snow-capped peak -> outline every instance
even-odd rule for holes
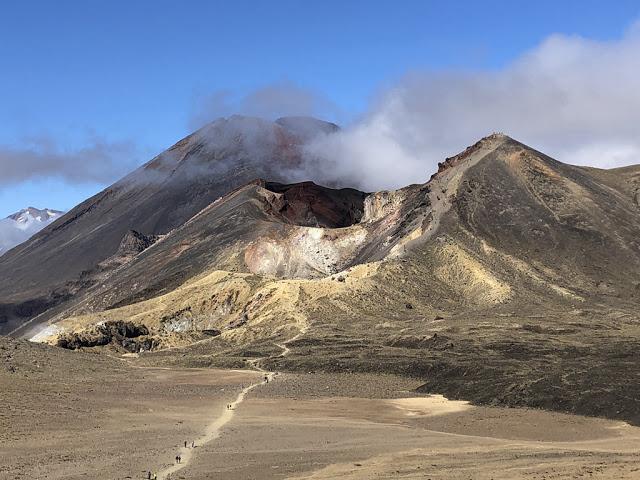
[[[43,209],[39,209],[32,207],[28,207],[8,216],[4,219],[0,220],[0,255],[17,245],[25,241],[40,230],[64,214],[64,212],[47,208]]]
[[[7,217],[7,218],[16,222],[16,227],[22,230],[30,229],[34,224],[41,223],[47,224],[51,220],[56,218],[62,214],[63,212],[50,209],[39,209],[32,207],[28,207]]]

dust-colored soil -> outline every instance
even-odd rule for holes
[[[242,388],[261,378],[257,372],[228,370],[136,368],[119,359],[9,341],[0,337],[0,479],[109,479],[142,478],[147,470],[156,471],[171,463],[184,441],[198,440],[207,426],[225,410],[225,404],[236,398]]]
[[[572,478],[631,479],[640,477],[640,429],[622,422],[527,409],[481,407],[416,392],[422,381],[391,375],[330,373],[304,374],[231,370],[141,367],[135,357],[115,358],[0,338],[0,404],[0,479],[143,479],[148,469],[159,474],[158,479],[333,479],[410,478],[455,479],[555,479]],[[180,453],[184,462],[175,466],[173,458]],[[195,448],[184,448],[184,441],[194,441]],[[287,345],[280,345],[281,356]]]
[[[406,380],[390,376],[367,376],[362,383],[359,375],[279,375],[273,382],[261,387],[246,401],[218,440],[205,446],[177,478],[192,479],[222,478],[226,479],[363,479],[380,478],[485,479],[638,478],[640,474],[640,429],[618,422],[534,410],[474,407],[462,402],[448,402],[441,397],[405,397]],[[394,389],[402,399],[341,396],[353,393],[353,384],[371,384],[379,386],[382,396],[391,397]],[[371,387],[366,396],[373,397]]]

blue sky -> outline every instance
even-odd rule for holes
[[[129,156],[127,166],[144,162],[188,133],[193,125],[193,116],[203,98],[224,90],[236,98],[272,84],[287,84],[314,93],[335,107],[328,114],[346,124],[367,109],[370,99],[410,71],[489,71],[503,69],[555,33],[606,42],[621,38],[638,17],[640,6],[636,1],[441,2],[411,1],[234,2],[154,1],[127,2],[109,1],[4,2],[0,17],[0,169],[0,213],[0,218],[26,206],[68,209],[105,186],[107,173],[63,180],[50,171],[6,180],[8,165],[2,162],[3,150],[11,152],[6,161],[20,162],[22,148],[55,150],[54,158],[62,162],[94,142],[124,145],[119,154]]]

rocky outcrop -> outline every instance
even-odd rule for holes
[[[136,351],[142,348],[151,349],[154,342],[150,339],[145,339],[143,342],[131,340],[139,337],[148,335],[149,331],[145,325],[139,325],[125,321],[107,321],[88,328],[84,331],[75,333],[64,333],[59,336],[57,342],[57,346],[67,349],[77,350],[76,349],[99,346],[104,346],[110,344],[118,345],[130,351]]]
[[[364,202],[364,214],[362,218],[362,223],[372,223],[381,220],[399,210],[400,207],[405,200],[405,195],[403,190],[397,190],[395,191],[383,191],[373,193],[367,196]]]
[[[116,253],[117,256],[133,256],[138,254],[145,250],[156,242],[160,236],[156,235],[146,235],[134,230],[129,230],[122,239]]]

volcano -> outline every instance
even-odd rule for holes
[[[443,163],[429,181],[393,191],[368,192],[330,188],[297,178],[304,159],[304,144],[316,135],[330,135],[337,126],[311,119],[283,119],[273,122],[239,116],[214,122],[181,141],[127,177],[70,211],[24,244],[0,258],[0,303],[4,332],[39,339],[76,348],[155,349],[180,345],[185,355],[172,361],[192,365],[241,365],[252,357],[269,358],[271,370],[387,372],[424,379],[423,390],[494,405],[531,406],[640,421],[640,394],[634,366],[640,359],[638,320],[640,253],[640,167],[606,170],[564,164],[503,134],[489,135]],[[145,333],[133,338],[102,339],[99,348],[92,336],[105,334],[101,325],[120,325],[125,321],[129,330]],[[297,332],[286,356],[269,356],[275,344]]]

